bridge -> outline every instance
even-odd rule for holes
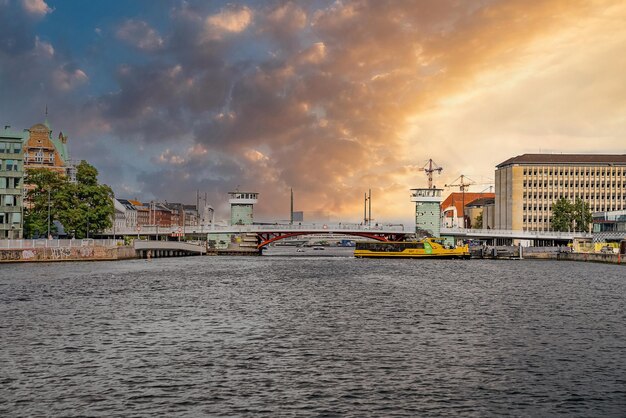
[[[169,227],[141,226],[139,230],[135,228],[118,228],[106,231],[101,235],[108,236],[131,236],[156,238],[165,236],[175,240],[182,239],[182,236],[199,238],[203,240],[207,238],[207,234],[256,234],[259,238],[258,247],[283,239],[297,236],[327,234],[355,236],[381,241],[400,241],[405,240],[407,235],[414,233],[412,228],[407,230],[403,225],[395,224],[365,225],[359,224],[339,223],[302,224],[263,224],[220,226],[216,225],[210,226],[195,226],[182,228],[177,226]]]
[[[181,240],[183,235],[203,240],[207,239],[207,234],[255,234],[259,237],[258,248],[276,241],[297,236],[326,234],[331,235],[345,235],[371,239],[381,241],[403,241],[410,235],[414,234],[414,228],[398,224],[384,224],[368,225],[349,223],[277,224],[261,224],[224,226],[216,225],[211,226],[173,227],[142,226],[139,232],[135,228],[117,229],[116,235],[159,237],[167,236],[171,239]],[[459,239],[480,239],[484,240],[505,239],[537,240],[550,241],[571,241],[575,239],[591,239],[595,236],[591,233],[579,232],[536,231],[484,229],[445,228],[441,229],[441,236],[449,236]],[[112,235],[112,230],[103,235]]]
[[[134,240],[134,249],[141,258],[162,257],[167,257],[193,255],[201,255],[206,254],[206,245],[202,242],[195,243],[174,241],[137,240]]]
[[[496,239],[501,238],[508,239],[539,240],[570,241],[574,239],[591,239],[594,234],[581,232],[538,231],[516,230],[480,229],[448,228],[441,228],[441,236],[452,236],[456,238],[479,239]]]

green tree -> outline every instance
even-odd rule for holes
[[[56,228],[52,221],[57,218],[59,204],[60,194],[66,181],[62,175],[57,172],[41,168],[28,170],[25,177],[25,184],[31,186],[27,188],[24,217],[24,224],[25,236],[33,237],[46,236],[48,232],[48,225],[50,225],[50,233],[56,232]]]
[[[483,225],[483,212],[481,212],[475,219],[473,226],[473,228],[480,229],[482,229]]]
[[[77,167],[76,183],[69,182],[65,177],[45,169],[31,170],[27,178],[27,183],[35,186],[27,195],[32,203],[31,207],[27,210],[25,218],[28,236],[35,236],[47,229],[48,209],[48,194],[47,190],[51,190],[51,218],[60,222],[67,233],[79,238],[89,237],[95,232],[111,227],[114,212],[113,193],[109,186],[99,184],[97,179],[98,173],[97,169],[83,160]],[[45,219],[46,228],[42,230]]]
[[[59,212],[59,221],[63,224],[66,231],[71,232],[78,238],[90,237],[95,232],[103,230],[112,226],[112,218],[114,214],[113,193],[109,186],[99,184],[97,179],[98,173],[97,169],[83,160],[77,167],[76,183],[67,183],[60,203],[63,209]]]
[[[566,232],[571,229],[572,221],[572,205],[569,201],[564,198],[559,198],[552,206],[552,211],[551,226],[553,230],[557,231]]]
[[[590,209],[590,205],[579,198],[576,199],[572,206],[572,219],[574,222],[574,231],[588,231],[589,225],[593,220],[592,215]]]

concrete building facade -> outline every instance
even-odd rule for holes
[[[23,237],[23,145],[24,135],[10,130],[10,126],[6,126],[0,133],[0,239],[19,239]]]
[[[544,231],[551,229],[551,217],[552,205],[561,197],[573,202],[578,197],[588,204],[592,212],[623,210],[626,206],[626,155],[562,154],[525,154],[507,160],[498,165],[495,172],[495,229]]]

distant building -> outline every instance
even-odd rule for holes
[[[294,211],[293,214],[293,221],[296,222],[304,222],[304,212],[302,211]]]
[[[35,168],[45,168],[62,174],[71,178],[75,179],[75,170],[74,166],[70,164],[69,154],[67,146],[68,137],[59,132],[58,138],[53,137],[51,129],[47,120],[43,123],[37,124],[28,129],[28,138],[24,147],[24,161],[25,171]]]
[[[23,237],[23,179],[24,175],[23,168],[23,146],[24,134],[11,131],[9,126],[5,126],[0,133],[0,239],[19,239]]]
[[[137,210],[135,206],[129,200],[125,199],[114,199],[123,207],[124,219],[124,227],[129,228],[136,228],[138,224],[137,221]]]
[[[578,197],[588,204],[592,212],[601,212],[622,210],[626,209],[626,155],[562,154],[524,154],[507,160],[498,165],[495,172],[496,199],[495,204],[495,229],[550,231],[552,205],[561,197],[573,202]]]
[[[464,227],[471,228],[478,227],[474,225],[476,218],[482,209],[478,210],[474,206],[472,211],[468,210],[469,206],[478,199],[487,198],[495,199],[495,193],[453,192],[448,195],[441,205],[443,217],[443,225],[447,227]],[[463,221],[464,212],[465,214],[465,224]]]
[[[495,197],[482,197],[484,198],[479,198],[466,205],[466,212],[467,216],[471,221],[471,228],[480,229],[493,229],[495,224]],[[482,214],[482,223],[477,225],[476,221]]]
[[[624,239],[626,239],[626,210],[619,210],[621,211],[601,212],[593,213],[593,233],[608,232],[613,232],[622,234]]]
[[[136,225],[139,227],[146,225],[151,225],[150,211],[149,204],[145,204],[137,200],[133,200],[129,199],[128,202],[133,205],[136,211]]]

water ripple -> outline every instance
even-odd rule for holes
[[[350,258],[279,257],[239,258],[200,257],[93,263],[29,264],[2,266],[0,307],[0,415],[125,416],[175,415],[180,416],[422,416],[426,415],[493,416],[512,415],[623,416],[626,409],[626,312],[626,275],[622,266],[557,262],[362,260]]]

